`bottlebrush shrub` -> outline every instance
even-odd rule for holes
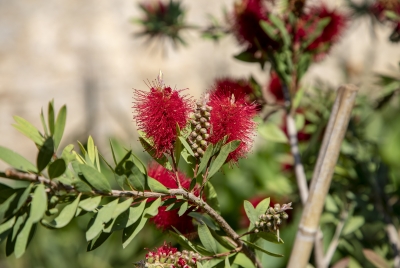
[[[91,251],[102,245],[112,233],[122,231],[122,247],[127,247],[150,220],[189,251],[180,251],[160,241],[161,247],[148,253],[145,259],[136,264],[141,267],[212,267],[221,260],[242,253],[257,267],[263,267],[254,251],[262,252],[277,257],[283,256],[270,252],[254,243],[259,239],[280,243],[277,220],[273,229],[260,228],[259,218],[271,212],[282,213],[269,207],[269,197],[253,207],[248,201],[244,201],[245,211],[251,222],[247,233],[238,235],[220,215],[217,194],[210,181],[213,176],[229,159],[236,161],[250,149],[249,139],[254,129],[251,117],[255,112],[254,104],[246,102],[245,98],[230,92],[214,90],[210,92],[210,99],[206,106],[213,107],[210,117],[213,138],[206,147],[203,155],[196,157],[188,141],[190,125],[188,113],[192,108],[187,98],[177,91],[163,85],[161,72],[157,81],[150,86],[149,92],[135,90],[135,116],[141,135],[139,139],[144,148],[159,165],[150,164],[148,168],[131,150],[127,150],[123,157],[117,157],[111,142],[112,162],[108,162],[100,153],[92,138],[89,137],[85,146],[78,142],[80,151],[76,151],[72,144],[59,148],[66,121],[66,106],[62,107],[56,117],[53,102],[49,103],[47,120],[41,113],[42,132],[27,121],[17,116],[15,127],[34,142],[38,149],[36,164],[32,164],[22,156],[4,147],[0,147],[0,159],[12,167],[0,173],[4,179],[0,183],[0,242],[6,240],[6,256],[14,253],[17,258],[23,255],[38,225],[53,229],[64,228],[73,218],[89,213],[92,217],[86,230],[87,250]],[[178,169],[180,161],[186,162],[194,174],[184,174]],[[8,187],[10,179],[26,182],[20,188]],[[100,167],[100,158],[111,171],[111,175]]]

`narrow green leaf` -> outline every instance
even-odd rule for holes
[[[94,197],[90,197],[80,201],[79,203],[79,207],[86,211],[90,212],[95,210],[101,202],[102,196],[96,196]]]
[[[258,232],[256,235],[256,236],[273,243],[278,244],[282,244],[284,243],[282,239],[279,238],[279,240],[278,240],[278,236],[270,232]]]
[[[4,223],[0,225],[0,244],[6,239],[9,233],[12,229],[16,220],[16,217],[14,216]]]
[[[48,122],[49,128],[51,135],[54,135],[55,121],[54,106],[54,102],[53,100],[49,102],[48,109]]]
[[[19,198],[19,194],[17,191],[10,196],[1,204],[0,205],[0,223],[1,223],[8,218],[9,214],[13,211],[15,206],[17,206]]]
[[[231,268],[230,262],[229,261],[229,257],[228,255],[225,259],[225,267],[223,268]]]
[[[33,164],[17,153],[11,150],[4,147],[0,146],[0,159],[11,166],[17,169],[25,171],[31,171],[36,173],[37,169]]]
[[[56,178],[60,176],[65,173],[66,168],[66,164],[64,160],[65,159],[60,158],[58,159],[57,159],[49,165],[48,170],[49,177],[52,179]]]
[[[184,137],[180,136],[178,138],[182,144],[188,152],[190,155],[194,156],[194,153],[190,146],[187,142]]]
[[[220,205],[219,203],[217,194],[213,186],[210,182],[207,182],[205,186],[204,191],[206,198],[207,202],[214,210],[220,214]]]
[[[139,191],[143,191],[146,190],[148,185],[146,176],[142,173],[140,171],[136,166],[133,166],[131,169],[131,173],[128,177],[127,179],[132,188]]]
[[[179,164],[182,148],[183,148],[180,139],[176,139],[174,145],[174,155],[177,166]],[[178,123],[177,125],[177,131],[179,138],[180,136],[180,131]]]
[[[16,258],[18,258],[22,256],[25,252],[28,242],[32,227],[33,222],[31,221],[31,217],[26,220],[26,221],[23,228],[22,229],[19,233],[16,239],[14,250],[14,251]]]
[[[145,164],[134,154],[132,152],[131,156],[132,154],[132,159],[134,163],[143,174],[147,175],[147,172]]]
[[[203,214],[196,212],[190,212],[188,215],[191,217],[195,218],[198,221],[204,223],[210,228],[213,230],[217,230],[219,229],[217,225],[213,222],[211,218],[207,217],[208,216],[207,214]]]
[[[261,19],[259,23],[264,32],[272,39],[276,41],[277,39],[278,41],[278,36],[276,31],[274,27],[267,22]]]
[[[114,219],[118,217],[119,215],[127,210],[128,210],[131,205],[133,201],[133,198],[128,198],[128,199],[120,203],[118,203],[112,215],[112,219]]]
[[[188,207],[188,202],[184,202],[181,206],[178,212],[179,217],[180,217],[187,211]]]
[[[355,231],[364,225],[365,220],[364,217],[360,216],[355,216],[351,218],[347,221],[347,222],[343,229],[342,234],[345,235],[349,234]]]
[[[216,254],[217,252],[217,244],[211,233],[208,228],[206,224],[199,224],[198,227],[198,234],[201,242],[206,249],[207,250],[212,252]]]
[[[273,14],[271,14],[270,13],[269,18],[274,25],[278,28],[283,40],[284,44],[286,47],[290,46],[291,42],[291,39],[289,34],[287,30],[286,29],[285,23],[277,16]]]
[[[39,184],[36,188],[33,195],[31,204],[30,215],[30,219],[32,223],[35,223],[41,220],[44,214],[47,209],[47,196],[46,192],[45,187],[43,184]]]
[[[207,165],[209,161],[213,155],[214,148],[213,144],[209,144],[202,158],[197,172],[198,172],[199,175]]]
[[[18,199],[18,203],[15,209],[14,208],[13,214],[17,213],[22,206],[25,205],[26,202],[31,192],[33,185],[33,183],[31,183],[22,193],[20,197]]]
[[[288,143],[288,139],[287,137],[281,128],[280,128],[275,124],[271,122],[265,122],[267,123],[260,124],[258,128],[258,131],[261,136],[267,140],[279,143]]]
[[[95,161],[95,148],[93,139],[90,135],[88,138],[87,144],[87,148],[88,156],[92,164],[93,163],[94,165]]]
[[[16,121],[16,124],[13,124],[14,127],[24,135],[30,139],[36,144],[40,146],[43,144],[44,139],[37,128],[30,123],[26,120],[18,116],[14,116],[14,120]]]
[[[43,129],[46,136],[50,136],[48,130],[45,120],[43,111],[43,107],[41,110],[41,112],[40,116]]]
[[[55,149],[56,151],[60,143],[64,132],[66,121],[67,109],[65,105],[60,109],[60,110],[56,120],[54,132],[53,136]]]
[[[109,233],[101,232],[99,235],[90,241],[87,247],[87,251],[92,251],[102,245],[108,238],[111,234],[112,233]]]
[[[174,227],[172,225],[172,227],[175,231],[176,232],[170,231],[169,230],[169,234],[174,237],[181,246],[188,250],[197,252],[197,250],[196,248],[191,241],[190,241],[184,236]]]
[[[256,208],[255,207],[257,217],[261,216],[260,215],[265,213],[269,207],[270,203],[270,198],[268,198],[270,197],[266,198],[259,203]]]
[[[143,212],[145,208],[146,202],[147,204],[147,199],[146,199],[139,204],[137,204],[129,208],[129,217],[126,226],[128,227],[134,223],[139,219]]]
[[[115,199],[106,205],[102,207],[94,217],[89,224],[88,229],[86,232],[86,240],[89,241],[95,238],[103,229],[103,225],[104,223],[108,223],[110,221],[118,203],[118,199]]]
[[[117,166],[117,160],[116,159],[115,152],[112,142],[111,138],[109,141],[112,154],[115,166],[116,164]]]
[[[158,213],[158,209],[161,205],[161,196],[151,203],[151,204],[148,208],[147,207],[143,213],[143,216],[148,218],[156,216]]]
[[[165,167],[169,170],[172,170],[172,168],[168,161],[167,157],[164,154],[162,157],[158,158],[155,156],[155,150],[151,144],[146,141],[143,137],[139,137],[139,140],[146,152],[157,162],[161,165]]]
[[[141,220],[128,227],[123,230],[123,248],[126,248],[129,244],[143,228],[145,225],[147,221],[147,218],[142,215]]]
[[[6,256],[10,256],[14,251],[16,240],[17,236],[22,229],[25,222],[27,218],[27,213],[23,213],[25,214],[19,216],[16,221],[11,231],[8,236],[6,246]]]
[[[87,152],[83,145],[82,146],[81,142],[77,141],[78,144],[82,155],[85,157],[87,154]]]
[[[222,166],[225,162],[229,154],[238,148],[240,144],[240,141],[236,140],[234,140],[222,146],[222,147],[219,153],[216,158],[213,162],[211,166],[210,170],[208,174],[207,179],[211,178]]]
[[[100,164],[99,153],[96,145],[95,148],[95,159],[96,167],[99,172],[101,172]]]
[[[66,165],[68,165],[68,164],[76,159],[76,157],[73,153],[74,146],[73,144],[69,144],[64,148],[61,156],[65,161]]]
[[[228,249],[232,249],[236,248],[236,245],[235,245],[233,240],[230,238],[226,236],[221,236],[217,234],[214,230],[210,229],[210,231],[215,239],[224,247]]]
[[[65,206],[58,216],[50,222],[46,221],[47,220],[42,220],[42,224],[49,227],[54,228],[60,228],[64,227],[72,220],[75,215],[76,210],[77,210],[81,195],[77,195],[79,196],[71,203]]]
[[[250,221],[250,222],[254,224],[258,219],[258,216],[256,211],[253,206],[249,201],[245,200],[244,201],[244,208],[247,216]]]
[[[37,167],[39,172],[40,172],[45,169],[50,162],[53,156],[54,152],[54,143],[52,137],[48,137],[44,142],[42,146],[40,147],[39,152],[37,158]]]
[[[264,253],[271,256],[276,257],[283,257],[284,255],[279,254],[270,252],[266,250],[255,244],[245,240],[241,240],[251,247]]]
[[[160,193],[164,193],[168,194],[169,192],[169,190],[162,184],[158,181],[150,177],[148,177],[147,180],[148,185],[151,191],[154,192]]]
[[[79,167],[85,178],[96,190],[99,190],[105,192],[109,192],[111,191],[111,187],[106,177],[101,173],[94,168],[87,165],[81,164],[80,163]]]

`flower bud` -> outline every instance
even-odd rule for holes
[[[202,123],[204,123],[208,121],[206,118],[202,117],[198,120]]]
[[[191,147],[193,148],[191,149],[197,149],[198,147],[199,146],[195,143],[194,144],[193,143]]]
[[[207,141],[203,140],[201,142],[200,140],[200,145],[204,147],[207,147],[208,144]]]
[[[201,148],[197,148],[197,152],[199,155],[203,155],[204,153],[204,152]]]
[[[202,141],[203,140],[202,135],[201,137],[200,135],[196,137],[197,142],[198,141]]]
[[[195,117],[198,119],[202,117],[200,113],[195,113]]]
[[[202,135],[204,139],[207,139],[211,136],[208,134],[204,134]]]
[[[207,130],[205,128],[201,128],[200,131],[201,134],[206,134],[207,132]]]
[[[194,137],[194,138],[198,136],[198,135],[194,130],[192,133],[191,131],[191,136]]]
[[[208,112],[204,112],[203,116],[209,118],[210,117],[210,113]]]
[[[209,122],[205,122],[204,125],[205,128],[208,129],[212,126],[211,125]]]
[[[197,125],[196,125],[195,129],[198,130],[199,130],[203,127],[199,124]]]

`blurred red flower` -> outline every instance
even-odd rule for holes
[[[284,96],[282,88],[282,84],[278,75],[276,72],[272,71],[270,75],[270,79],[267,87],[267,91],[274,97],[276,102],[279,103],[283,103],[284,101]]]
[[[172,89],[163,85],[162,81],[159,80],[152,84],[149,92],[138,90],[134,90],[134,103],[133,107],[135,112],[134,118],[137,121],[138,129],[144,132],[146,136],[153,141],[156,157],[161,157],[164,153],[168,153],[173,149],[173,145],[177,137],[176,128],[178,124],[180,128],[184,128],[187,124],[192,106],[187,96],[182,96],[178,93],[182,91]]]

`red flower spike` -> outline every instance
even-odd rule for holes
[[[329,23],[326,25],[320,36],[315,39],[307,48],[309,50],[317,50],[321,53],[326,53],[329,49],[332,44],[336,42],[342,34],[344,30],[347,23],[347,17],[342,14],[336,10],[329,10],[323,2],[320,6],[315,6],[310,9],[305,16],[304,21],[311,19],[315,19],[315,27],[319,20],[326,18],[330,19]],[[307,33],[308,37],[314,31],[314,27],[310,27]]]
[[[253,90],[248,81],[247,81],[243,79],[234,79],[226,77],[227,78],[216,79],[214,87],[214,90],[220,94],[226,96],[230,96],[234,94],[236,98],[243,98],[248,102],[250,103],[252,98]]]
[[[178,124],[180,128],[184,128],[187,124],[192,106],[188,98],[179,94],[183,90],[174,90],[164,85],[162,79],[162,75],[161,72],[159,78],[149,86],[151,92],[147,92],[139,90],[134,90],[134,99],[135,99],[133,107],[135,111],[134,119],[137,121],[138,129],[144,132],[146,136],[153,141],[156,157],[161,157],[164,153],[168,153],[173,149],[173,145],[177,137],[176,126]]]
[[[259,45],[261,48],[272,47],[277,47],[278,43],[270,38],[264,31],[259,24],[260,20],[268,21],[268,15],[267,17],[268,9],[263,5],[262,0],[242,0],[241,2],[236,4],[234,13],[232,17],[232,30],[238,41],[245,46],[254,50],[258,50]]]
[[[226,95],[232,93],[228,90],[222,90],[218,88],[214,88],[210,93],[208,105],[212,107],[210,120],[212,131],[209,140],[211,143],[215,144],[227,135],[228,139],[227,142],[235,140],[240,140],[241,142],[240,146],[233,152],[229,154],[227,161],[233,162],[237,162],[239,158],[245,157],[248,152],[251,148],[254,132],[256,125],[252,119],[256,114],[257,111],[255,103],[247,103],[243,96],[234,92],[232,95]]]
[[[195,228],[192,222],[192,217],[188,216],[192,209],[187,210],[183,215],[179,217],[176,210],[166,211],[167,206],[160,206],[158,214],[154,217],[149,220],[154,223],[158,229],[163,231],[168,230],[172,230],[172,225],[183,234],[188,235],[195,232]],[[148,175],[161,183],[166,187],[171,188],[176,188],[177,186],[174,177],[174,173],[166,169],[162,166],[156,163],[152,163],[148,168]],[[182,173],[180,171],[178,175],[180,180],[181,186],[187,190],[190,186],[191,180]],[[200,191],[195,189],[194,194],[198,196]],[[168,198],[162,199],[164,200],[169,199]]]

